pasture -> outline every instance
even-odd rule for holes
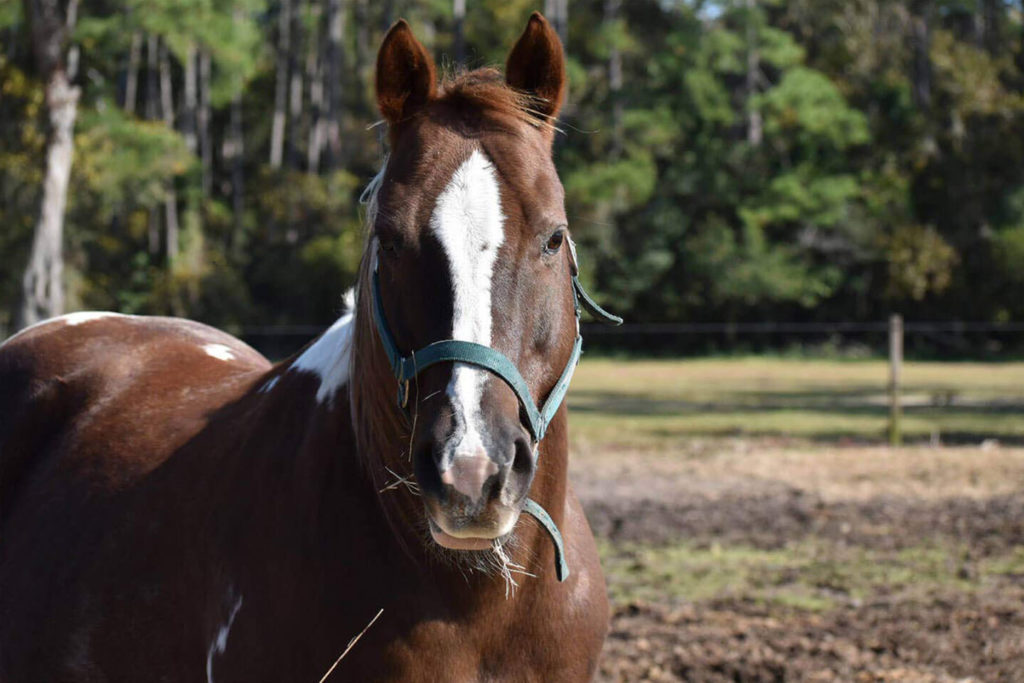
[[[896,450],[886,446],[885,363],[877,361],[813,361],[754,358],[729,360],[657,361],[587,359],[580,367],[569,398],[572,415],[572,478],[597,535],[614,611],[599,680],[1024,680],[1024,490],[1024,363],[908,363],[904,430],[909,446]]]

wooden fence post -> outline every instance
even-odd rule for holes
[[[901,396],[901,382],[903,359],[903,339],[904,329],[902,315],[894,314],[889,317],[889,395],[890,409],[889,438],[891,446],[898,446],[902,445],[901,419],[902,415]]]

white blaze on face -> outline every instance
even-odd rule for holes
[[[491,300],[492,280],[496,258],[504,237],[503,225],[504,221],[497,177],[494,167],[482,152],[474,151],[455,173],[446,188],[438,198],[429,226],[440,242],[448,260],[453,290],[453,321],[452,338],[490,346],[492,325]],[[458,437],[458,443],[450,444],[445,456],[476,456],[484,454],[483,431],[480,403],[484,385],[491,378],[487,370],[456,362],[447,393],[454,409],[460,416],[465,429]],[[474,492],[462,491],[474,497],[480,494],[478,489]]]

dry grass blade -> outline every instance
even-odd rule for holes
[[[363,629],[362,631],[350,640],[345,649],[320,680],[318,683],[324,683],[339,664],[359,640],[377,620],[383,612],[383,607],[378,612]]]
[[[493,544],[492,549],[497,561],[497,568],[505,584],[505,596],[506,600],[515,595],[518,585],[513,576],[513,570],[517,573],[522,573],[518,569],[514,570],[513,567],[521,567],[512,562],[502,543],[496,540]]]
[[[400,486],[405,486],[409,491],[415,495],[420,495],[420,489],[417,483],[412,478],[412,474],[402,477],[389,468],[385,466],[386,471],[396,479],[389,483],[378,491],[381,493],[396,489]]]

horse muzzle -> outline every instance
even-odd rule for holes
[[[451,520],[439,523],[432,514],[428,513],[428,521],[432,538],[440,546],[454,550],[486,550],[492,548],[495,543],[509,534],[517,521],[519,515],[518,511],[510,510],[498,520],[488,523],[481,524],[479,520],[464,525],[452,524]],[[448,527],[451,531],[446,531],[444,527]],[[439,515],[443,520],[446,515]]]
[[[448,424],[434,425],[433,438],[427,435],[414,457],[414,464],[433,539],[438,544],[451,549],[472,550],[490,548],[494,541],[511,533],[518,519],[534,473],[536,462],[526,433],[513,417],[505,421],[492,414],[493,434],[498,438],[486,439],[488,445],[470,437],[452,439]]]

